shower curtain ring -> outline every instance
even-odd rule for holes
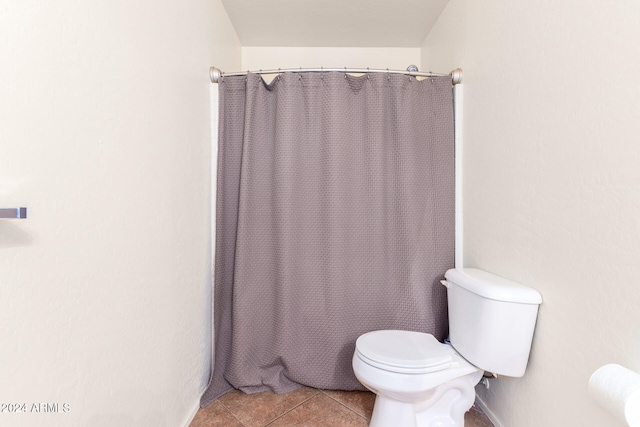
[[[368,66],[367,69],[367,80],[370,80],[370,71]]]
[[[387,73],[387,80],[390,81],[390,73],[389,68],[386,69]]]
[[[344,76],[346,80],[347,78],[347,68],[345,65],[344,69],[345,71],[345,75]]]

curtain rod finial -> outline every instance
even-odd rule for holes
[[[209,71],[210,75],[210,79],[212,83],[218,83],[221,76],[222,72],[221,70],[215,67],[211,66]]]
[[[462,70],[461,68],[457,68],[453,70],[452,70],[450,74],[452,79],[452,84],[455,85],[462,83]]]

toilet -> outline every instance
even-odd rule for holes
[[[414,331],[384,330],[368,332],[358,338],[353,358],[353,369],[358,381],[377,395],[369,427],[464,427],[464,413],[474,404],[476,386],[485,373],[520,378],[526,370],[539,305],[543,302],[541,295],[534,289],[474,268],[448,269],[442,282],[447,289],[450,343],[441,343],[432,335]]]

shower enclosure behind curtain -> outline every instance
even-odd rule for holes
[[[220,107],[214,309],[215,350],[212,382],[202,399],[203,406],[234,387],[250,393],[270,389],[281,394],[302,385],[325,389],[362,390],[352,371],[351,362],[357,336],[375,329],[399,329],[429,332],[441,340],[447,335],[446,291],[438,282],[454,262],[454,149],[452,83],[448,76],[419,80],[404,75],[374,74],[357,77],[337,72],[284,74],[267,85],[259,75],[226,77],[220,85]]]

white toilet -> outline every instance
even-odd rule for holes
[[[375,331],[364,334],[357,339],[353,362],[354,373],[360,382],[377,395],[370,427],[464,427],[464,413],[473,405],[475,398],[475,387],[486,371],[493,374],[514,377],[523,376],[527,364],[539,305],[543,300],[536,290],[477,269],[466,268],[447,270],[443,284],[447,287],[451,345],[438,342],[432,335],[418,332],[390,330]]]

